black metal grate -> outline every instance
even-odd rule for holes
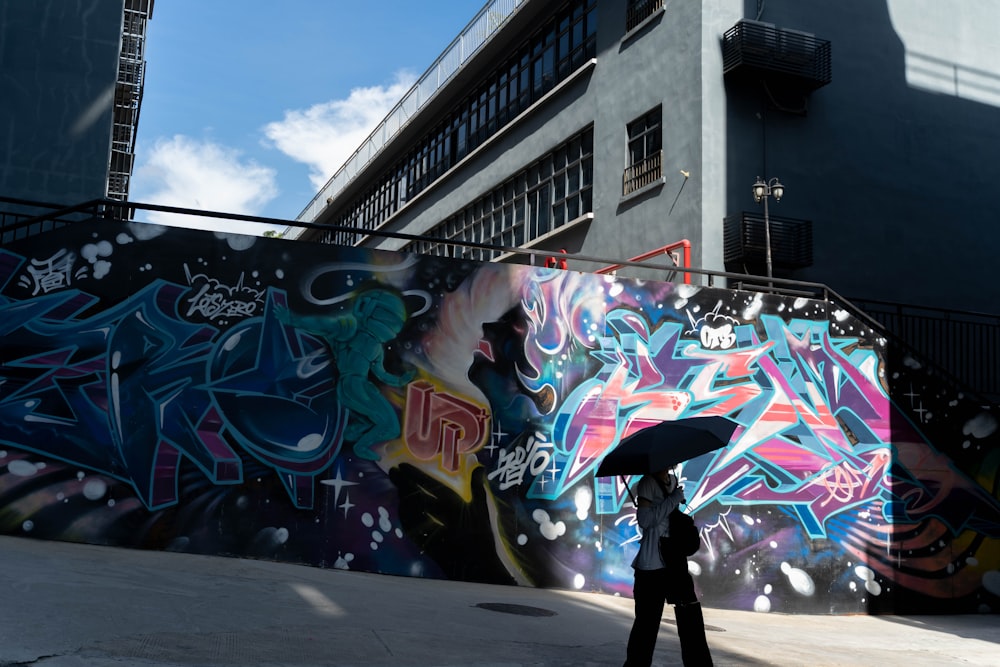
[[[726,218],[724,222],[724,260],[728,269],[735,270],[748,266],[759,267],[766,265],[766,238],[764,217],[761,213],[743,212]],[[787,269],[803,268],[812,265],[812,222],[808,220],[769,215],[772,258],[774,268]]]
[[[995,402],[1000,402],[1000,315],[933,308],[916,305],[860,299],[850,299],[853,303],[884,326],[887,330],[907,343],[918,353],[960,381],[971,390]]]
[[[626,15],[626,31],[630,31],[638,26],[644,21],[664,6],[664,0],[631,0],[628,4]]]
[[[780,29],[771,24],[748,20],[742,20],[723,34],[723,71],[726,76],[744,76],[789,85],[809,91],[828,85],[832,81],[831,44],[828,40],[818,39],[812,34],[794,30]]]

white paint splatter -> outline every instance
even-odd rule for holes
[[[574,576],[573,583],[573,587],[578,590],[581,590],[584,586],[586,582],[584,575],[578,573]]]
[[[93,277],[96,279],[100,279],[109,274],[112,267],[111,263],[105,260],[99,260],[93,264]]]
[[[218,232],[214,232],[214,236],[218,239],[224,240],[232,250],[237,251],[245,250],[251,247],[255,244],[257,237],[255,236]]]
[[[533,513],[533,518],[539,525],[540,531],[545,538],[551,541],[555,540],[566,533],[566,526],[564,522],[560,521],[556,522],[552,522],[547,512],[537,508]]]
[[[677,294],[683,298],[688,299],[701,291],[701,287],[693,284],[681,284],[677,286]]]
[[[756,294],[742,313],[742,319],[747,320],[751,320],[756,319],[763,305],[763,298],[761,294]]]
[[[388,510],[384,507],[379,507],[378,511],[379,513],[379,527],[383,532],[387,533],[391,530],[392,526]]]
[[[987,412],[983,412],[967,421],[962,430],[963,435],[970,435],[976,438],[982,439],[988,437],[997,431],[998,426],[998,422],[995,416]]]
[[[589,513],[589,509],[593,498],[593,492],[587,487],[580,487],[577,491],[574,498],[576,509],[576,517],[582,521],[587,519]]]
[[[98,500],[104,496],[107,490],[107,485],[103,480],[97,479],[92,479],[87,481],[84,486],[83,493],[84,497],[90,500]]]
[[[34,464],[28,461],[20,460],[15,460],[8,463],[7,467],[10,474],[20,477],[30,477],[36,474],[39,468]]]
[[[790,584],[795,591],[804,596],[812,596],[815,592],[815,585],[811,577],[804,570],[792,567],[788,562],[783,562],[780,567],[782,573],[784,573],[788,579]]]
[[[167,231],[169,227],[154,224],[140,223],[129,223],[129,230],[136,239],[143,241],[158,237]]]

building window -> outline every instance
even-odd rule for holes
[[[628,195],[662,178],[662,107],[657,107],[627,125],[628,147],[628,163],[623,176],[623,195]]]
[[[453,241],[510,247],[521,247],[593,211],[592,189],[593,183],[593,131],[592,127],[572,138],[438,225],[423,234],[427,240],[411,242],[402,249],[407,252],[490,261],[500,256],[505,251],[491,248],[470,248],[442,242]]]
[[[632,30],[664,6],[664,0],[629,0],[626,12],[626,31]]]
[[[359,232],[375,230],[408,201],[432,184],[448,170],[498,132],[558,84],[596,55],[596,0],[570,0],[553,13],[527,40],[513,48],[499,66],[473,86],[468,95],[447,113],[441,123],[415,143],[401,161],[380,176],[379,186],[368,190],[345,207],[333,221],[332,225],[357,228]],[[331,232],[321,235],[322,242],[352,245],[361,239],[363,233]]]

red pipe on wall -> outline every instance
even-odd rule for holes
[[[685,238],[677,242],[663,246],[630,259],[629,262],[641,262],[656,256],[664,254],[670,255],[671,259],[675,261],[675,265],[681,268],[690,268],[691,242]],[[598,274],[607,274],[612,273],[625,265],[617,264],[602,268],[594,272]],[[681,260],[678,265],[672,253],[677,250],[681,250]],[[691,284],[691,274],[684,272],[684,284]]]

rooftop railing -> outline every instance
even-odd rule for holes
[[[385,118],[337,171],[296,218],[300,221],[310,222],[316,219],[321,211],[327,206],[328,200],[334,198],[354,179],[406,124],[500,28],[521,6],[525,0],[495,0],[483,8],[393,108]]]

